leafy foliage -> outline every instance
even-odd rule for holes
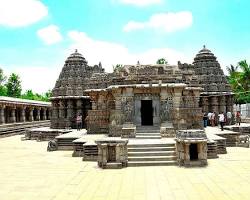
[[[235,95],[235,99],[237,104],[250,103],[250,66],[245,59],[244,61],[240,61],[236,67],[232,65],[229,66],[231,67],[227,67],[228,73],[229,71],[229,75],[228,79],[231,86]],[[238,70],[239,68],[240,70],[240,71]]]
[[[166,59],[165,58],[161,58],[157,60],[156,64],[167,64],[168,63]]]
[[[121,64],[115,64],[117,65],[113,66],[113,71],[117,73],[123,68],[123,65]]]
[[[48,90],[45,94],[41,94],[35,93],[31,90],[27,90],[25,93],[21,94],[22,89],[21,85],[21,81],[20,77],[16,74],[12,73],[9,77],[6,83],[6,77],[4,74],[2,69],[0,67],[0,96],[4,96],[15,97],[32,100],[47,101],[48,101],[52,94],[51,90]]]
[[[20,78],[17,74],[13,73],[12,73],[8,79],[7,83],[6,84],[7,92],[7,96],[14,97],[20,97],[21,95],[22,88],[21,87],[21,82]]]

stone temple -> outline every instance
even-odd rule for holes
[[[207,137],[203,128],[203,112],[216,112],[214,113],[233,111],[233,94],[225,76],[214,54],[204,46],[195,57],[193,64],[183,64],[179,61],[177,65],[160,64],[142,65],[138,63],[134,65],[118,65],[112,73],[106,73],[101,64],[89,66],[86,60],[77,50],[67,58],[60,75],[52,92],[52,106],[51,129],[76,129],[76,117],[81,113],[83,126],[87,131],[87,135],[92,136],[99,134],[106,137],[95,141],[95,144],[87,142],[87,140],[73,134],[58,136],[55,141],[49,142],[48,150],[57,149],[72,149],[72,142],[74,146],[73,156],[83,156],[83,160],[97,160],[100,167],[107,168],[107,163],[112,167],[131,166],[154,164],[161,164],[178,163],[185,166],[196,165],[202,166],[207,164],[207,158],[217,157],[217,153],[226,153],[226,147],[225,138],[217,136]],[[155,152],[148,152],[150,149]]]
[[[232,111],[233,105],[233,97],[231,89],[221,68],[214,54],[204,46],[195,57],[193,64],[183,64],[179,62],[177,66],[161,64],[143,65],[125,65],[114,70],[114,73],[106,73],[101,64],[93,66],[89,66],[85,58],[77,51],[69,56],[65,62],[64,66],[53,90],[51,128],[75,128],[75,120],[78,113],[83,114],[83,125],[88,129],[88,133],[107,133],[111,136],[121,136],[123,127],[128,125],[133,127],[148,126],[155,126],[160,127],[163,135],[168,134],[166,128],[172,127],[173,130],[184,129],[193,129],[202,128],[202,112],[223,112]],[[172,135],[171,129],[168,129]]]

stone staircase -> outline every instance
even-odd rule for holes
[[[136,139],[161,139],[160,128],[156,126],[140,126],[136,128]]]
[[[160,142],[155,140],[153,142],[149,142],[145,143],[145,139],[144,142],[133,143],[129,143],[128,146],[128,166],[150,166],[173,165],[177,165],[176,156],[176,152],[175,143]]]

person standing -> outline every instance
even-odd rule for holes
[[[232,114],[229,110],[226,115],[227,117],[228,126],[229,125],[231,125],[232,121]]]
[[[82,115],[79,113],[77,116],[76,121],[77,127],[77,131],[80,131],[82,126]]]
[[[240,127],[241,119],[241,115],[240,111],[237,111],[236,114],[236,125],[237,123]]]
[[[221,131],[225,130],[224,129],[225,116],[224,115],[222,111],[218,116],[219,118],[219,122],[221,127]]]
[[[204,128],[206,128],[207,127],[208,119],[207,113],[205,112],[203,116],[203,120]]]
[[[208,119],[208,125],[211,126],[212,125],[211,120],[212,113],[210,112],[209,111],[207,115]]]

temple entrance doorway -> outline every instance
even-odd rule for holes
[[[141,125],[143,125],[152,126],[153,124],[153,113],[152,100],[141,100]]]
[[[190,158],[191,162],[193,160],[198,160],[198,148],[197,144],[190,144],[189,149],[190,154]]]

